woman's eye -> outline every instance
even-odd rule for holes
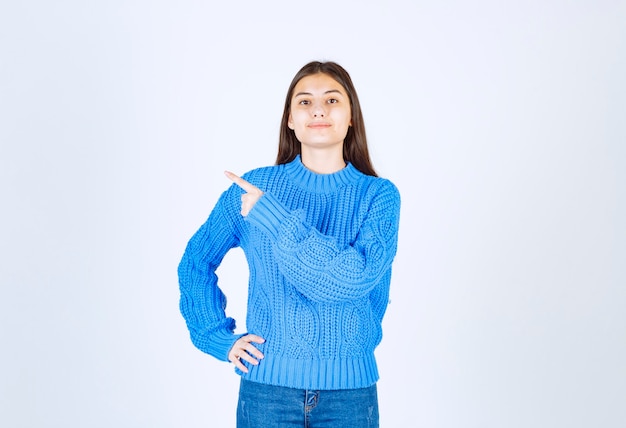
[[[302,100],[298,103],[301,105],[306,105],[310,104],[309,100]]]
[[[336,99],[330,99],[329,98],[328,103],[333,104],[338,102],[338,100]]]

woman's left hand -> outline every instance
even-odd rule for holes
[[[225,175],[236,184],[246,192],[241,198],[242,202],[241,211],[242,216],[247,216],[250,211],[263,194],[263,193],[260,189],[233,173],[229,171],[225,171]]]

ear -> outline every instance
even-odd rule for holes
[[[288,127],[292,130],[294,130],[294,127],[291,114],[289,114],[288,121]]]

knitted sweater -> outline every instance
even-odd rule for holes
[[[226,299],[219,286],[215,271],[228,251],[237,246],[243,248],[249,267],[248,304],[246,327],[248,332],[266,338],[265,344],[256,345],[265,356],[258,366],[247,364],[250,373],[237,372],[246,379],[262,383],[304,389],[349,389],[370,386],[379,379],[374,352],[382,337],[381,322],[388,303],[391,269],[397,246],[400,200],[396,187],[386,179],[364,175],[350,164],[334,174],[317,174],[307,169],[298,157],[291,163],[255,169],[242,177],[265,192],[245,218],[240,215],[242,190],[234,184],[223,193],[207,220],[190,240],[178,269],[181,294],[180,307],[196,348],[226,362],[228,351],[242,334],[234,334],[235,321],[225,315]]]

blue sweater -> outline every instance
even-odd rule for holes
[[[242,190],[234,184],[223,193],[207,220],[190,240],[178,269],[181,294],[180,307],[195,347],[226,362],[229,350],[241,334],[234,334],[235,321],[225,315],[226,299],[219,287],[215,271],[230,248],[241,247],[246,256],[250,272],[248,290],[247,331],[267,339],[258,347],[265,355],[258,366],[247,365],[249,373],[237,372],[246,379],[268,384],[304,389],[349,389],[370,386],[379,379],[374,352],[382,337],[381,322],[388,303],[392,261],[396,253],[398,233],[400,198],[396,187],[386,179],[364,175],[351,165],[333,174],[317,174],[307,169],[298,157],[290,163],[253,170],[242,177],[265,192],[245,218],[240,215]]]

